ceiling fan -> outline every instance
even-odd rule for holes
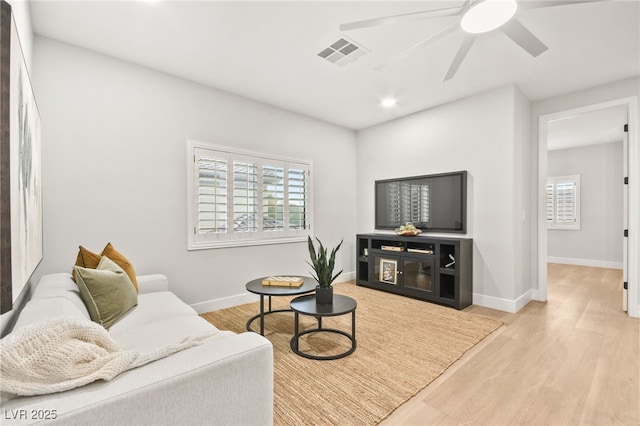
[[[340,24],[340,30],[345,31],[417,20],[454,16],[459,16],[458,21],[401,52],[375,69],[382,69],[406,57],[420,47],[434,42],[447,35],[461,28],[465,34],[464,38],[443,80],[446,81],[453,78],[477,37],[482,34],[498,29],[535,58],[549,48],[532,33],[514,16],[519,9],[541,8],[599,1],[603,0],[563,0],[549,1],[543,0],[527,1],[505,0],[466,0],[461,6],[364,20]]]

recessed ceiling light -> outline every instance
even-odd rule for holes
[[[471,1],[463,13],[461,21],[461,26],[463,30],[469,33],[484,33],[495,29],[501,26],[511,19],[515,13],[517,8],[517,4],[516,0],[479,0],[477,1]]]
[[[386,98],[381,101],[381,106],[385,108],[391,108],[397,105],[397,100],[393,98]]]

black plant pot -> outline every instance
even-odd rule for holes
[[[316,286],[316,304],[323,305],[328,305],[332,304],[333,298],[333,287],[324,287]]]

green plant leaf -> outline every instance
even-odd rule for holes
[[[327,259],[327,251],[320,239],[316,237],[318,244],[318,248],[317,251],[310,237],[308,237],[308,245],[311,262],[306,261],[313,269],[316,274],[312,276],[317,280],[320,287],[330,287],[332,283],[343,271],[338,272],[337,274],[333,275],[333,271],[335,266],[335,259],[337,251],[338,251],[343,243],[343,239],[335,248],[331,249],[331,253]]]

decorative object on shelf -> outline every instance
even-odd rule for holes
[[[262,279],[262,285],[265,286],[295,287],[301,287],[304,281],[302,277],[292,276],[271,276],[266,278]]]
[[[415,236],[421,233],[422,231],[414,226],[411,222],[408,222],[401,226],[400,227],[395,229],[395,231],[397,235],[406,236]]]
[[[379,280],[386,283],[393,284],[397,284],[397,261],[392,259],[380,258],[379,271]]]
[[[455,266],[455,259],[453,255],[451,254],[449,254],[449,258],[453,261],[445,265],[445,268],[451,268],[454,264]]]
[[[335,256],[342,244],[343,240],[334,248],[331,251],[329,257],[327,257],[327,248],[325,248],[320,240],[316,238],[319,244],[317,252],[312,240],[309,236],[308,239],[308,246],[311,262],[307,262],[313,269],[316,275],[312,274],[318,283],[316,290],[316,304],[332,304],[333,298],[333,290],[332,283],[344,270],[339,271],[337,274],[333,275],[333,271],[335,266]]]
[[[404,249],[403,247],[395,246],[382,245],[380,250],[395,251],[399,252],[404,251]]]
[[[408,247],[407,252],[414,253],[419,253],[423,254],[432,255],[434,254],[434,251],[429,249],[423,249],[409,248]]]

